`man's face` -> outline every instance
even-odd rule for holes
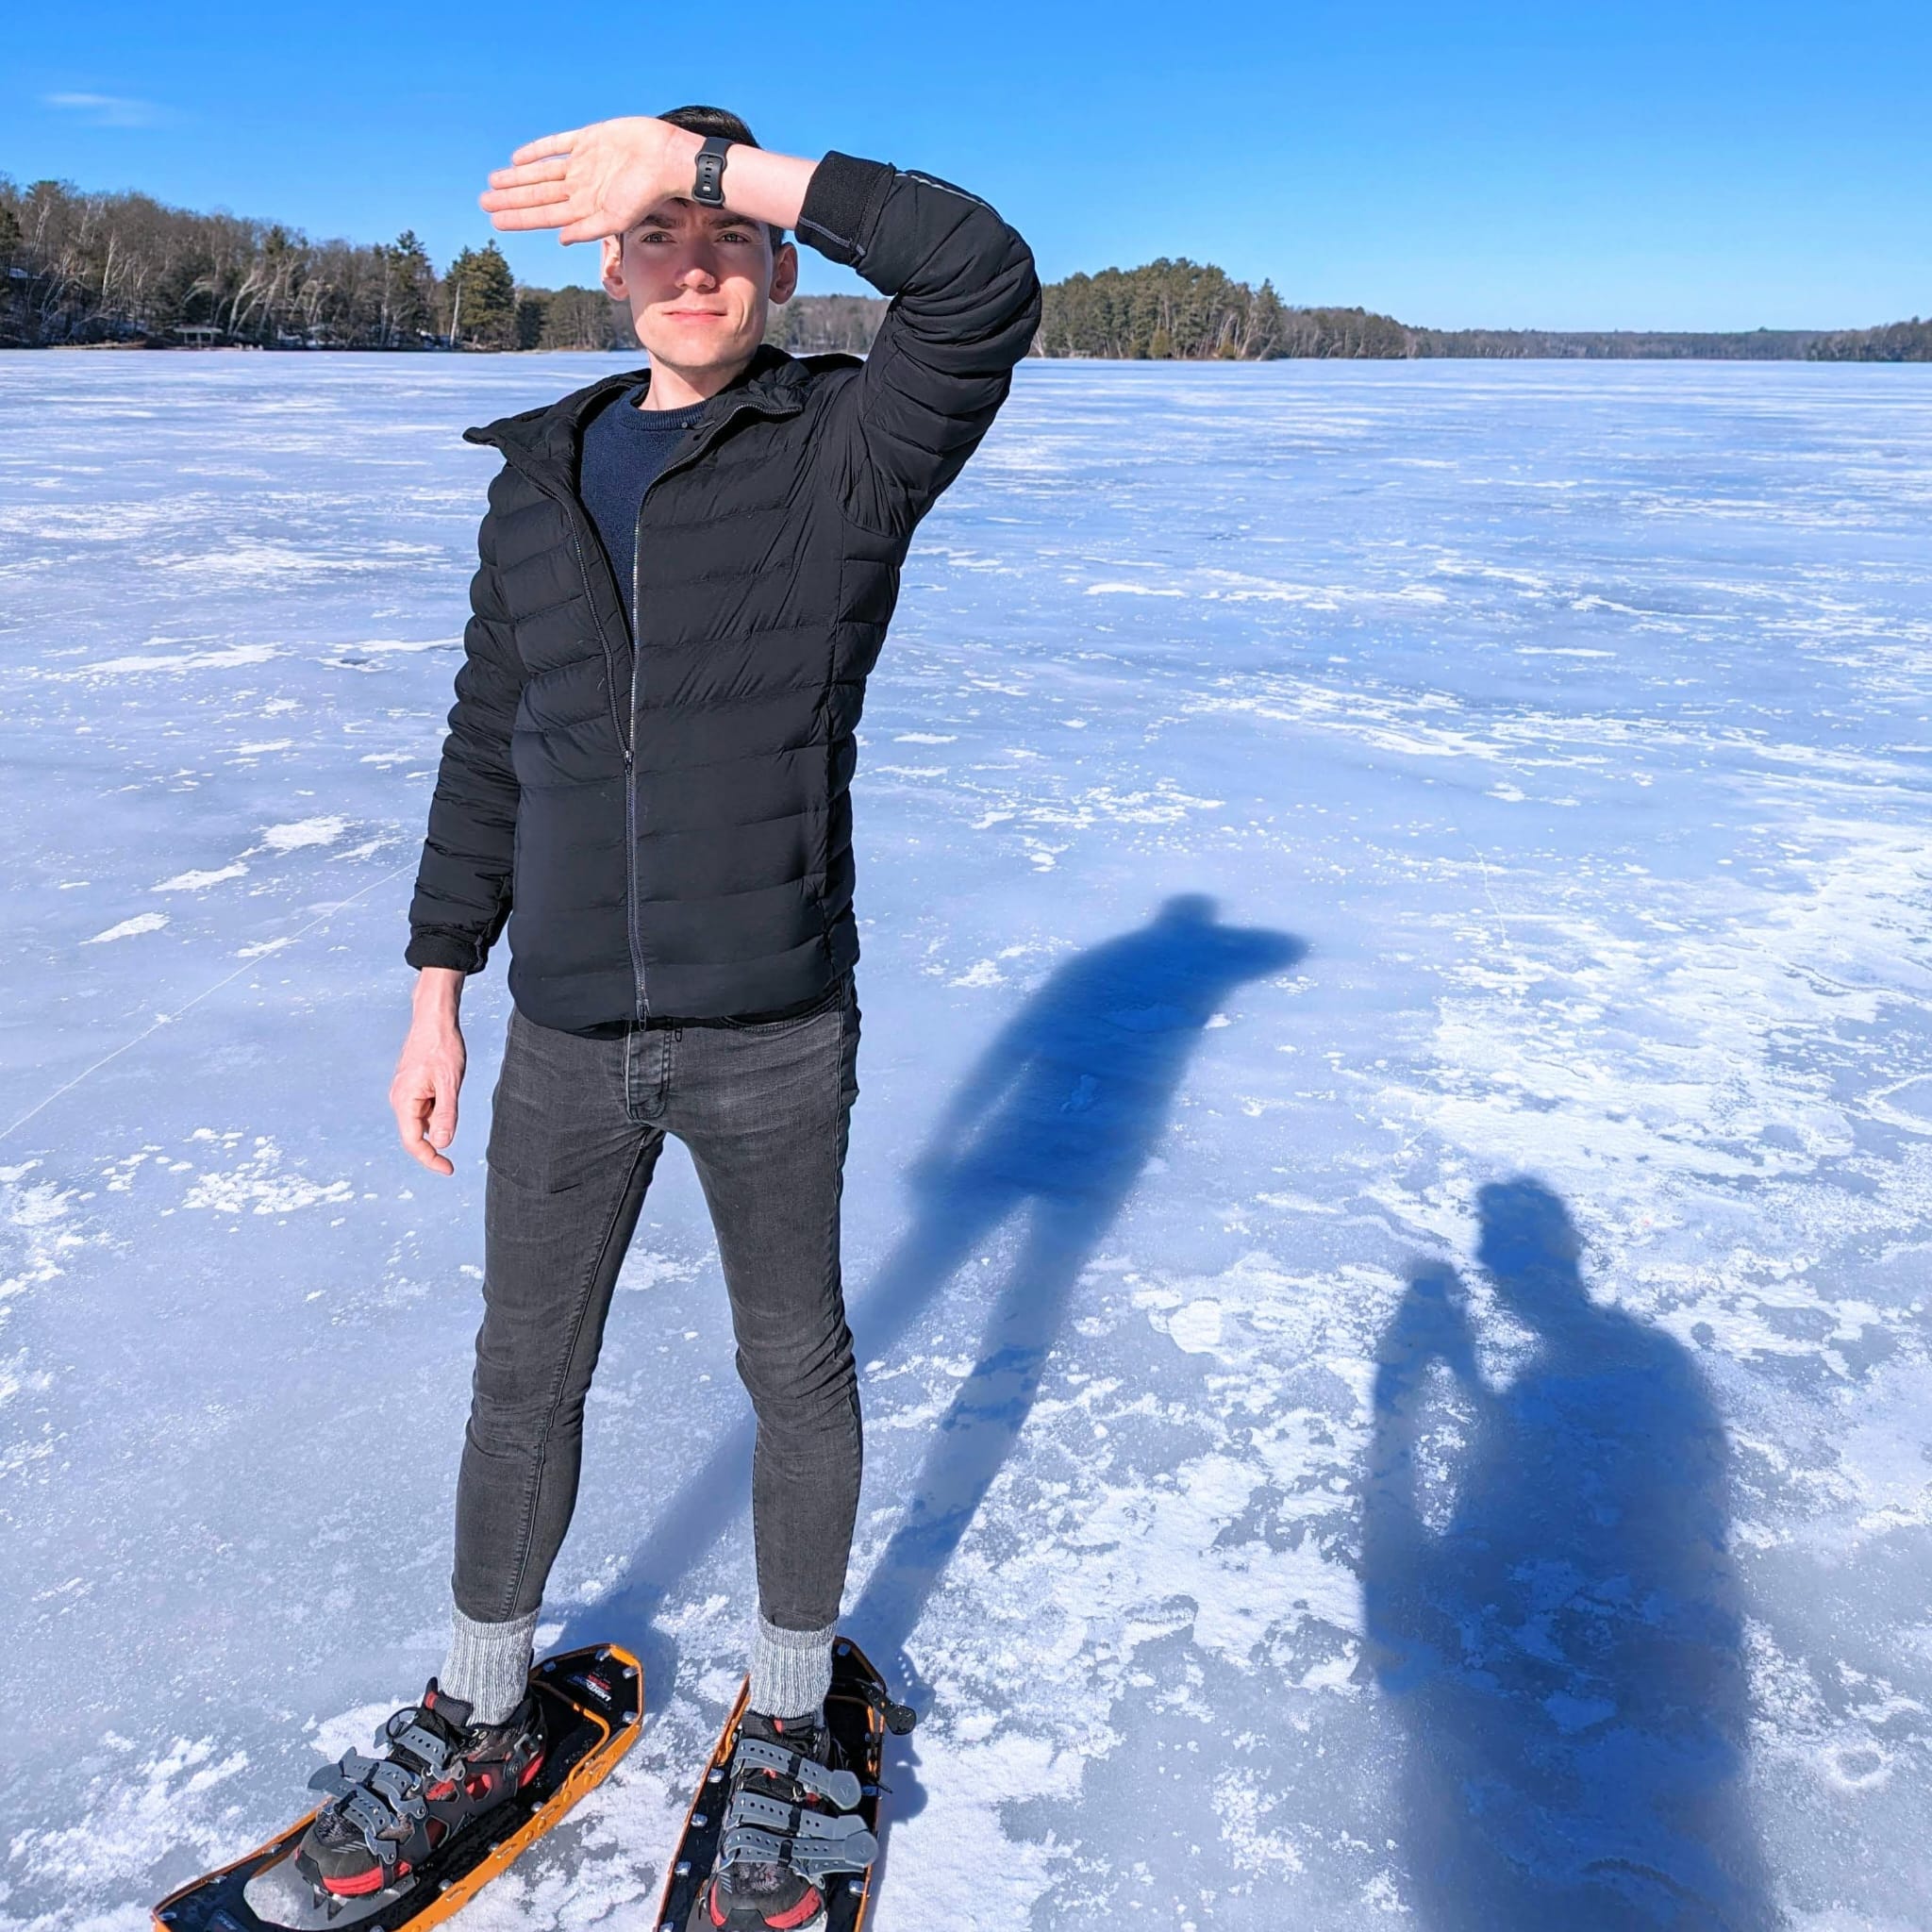
[[[789,242],[774,252],[766,225],[675,196],[657,206],[625,235],[603,242],[602,285],[612,297],[627,302],[639,340],[654,360],[690,374],[741,366],[762,340],[770,303],[789,301],[796,282],[796,251]]]

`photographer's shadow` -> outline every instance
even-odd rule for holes
[[[1744,1799],[1747,1700],[1739,1583],[1730,1555],[1727,1439],[1690,1356],[1663,1332],[1591,1300],[1578,1271],[1577,1237],[1561,1200],[1537,1181],[1521,1178],[1482,1190],[1479,1258],[1502,1306],[1532,1333],[1534,1350],[1499,1390],[1480,1374],[1462,1282],[1445,1264],[1420,1267],[1381,1346],[1363,1551],[1369,1663],[1407,1734],[1401,1830],[1419,1917],[1429,1932],[1762,1932],[1778,1923]]]

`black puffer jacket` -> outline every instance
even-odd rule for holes
[[[857,959],[849,789],[865,681],[883,643],[911,532],[985,435],[1038,326],[1040,291],[1027,245],[988,205],[931,177],[830,153],[816,169],[797,233],[894,298],[869,357],[792,358],[767,347],[708,408],[646,493],[639,520],[636,650],[616,583],[575,486],[583,423],[633,369],[542,408],[465,433],[504,455],[478,538],[481,564],[409,917],[408,963],[477,972],[508,918],[512,999],[538,1024],[574,1030],[648,1017],[713,1018],[776,1011],[821,995]]]

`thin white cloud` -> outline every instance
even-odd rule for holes
[[[156,104],[139,99],[92,92],[56,92],[43,96],[44,104],[55,108],[81,115],[92,125],[129,128],[157,126],[168,118],[165,109]]]

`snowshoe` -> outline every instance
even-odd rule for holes
[[[870,1903],[870,1872],[878,1851],[879,1775],[886,1732],[904,1733],[913,1726],[914,1713],[891,1699],[879,1675],[857,1646],[842,1639],[834,1645],[833,1675],[823,1725],[802,1735],[782,1731],[772,1720],[748,1710],[748,1681],[731,1711],[691,1807],[671,1865],[658,1916],[658,1932],[858,1932]]]
[[[471,1706],[441,1693],[432,1677],[420,1705],[395,1712],[376,1734],[376,1745],[388,1749],[379,1762],[351,1751],[335,1766],[317,1771],[308,1783],[329,1797],[296,1849],[295,1866],[318,1891],[338,1899],[365,1896],[404,1879],[450,1837],[508,1802],[541,1771],[545,1740],[542,1701],[529,1690],[508,1720],[498,1725],[472,1725]]]
[[[330,1800],[254,1853],[171,1894],[153,1910],[157,1932],[393,1932],[433,1925],[448,1916],[558,1822],[584,1793],[602,1781],[638,1736],[642,1717],[642,1674],[634,1657],[612,1645],[559,1653],[533,1669],[525,1703],[503,1726],[468,1726],[468,1707],[431,1688],[421,1705],[399,1711],[376,1733],[377,1761],[352,1752],[311,1780]]]

